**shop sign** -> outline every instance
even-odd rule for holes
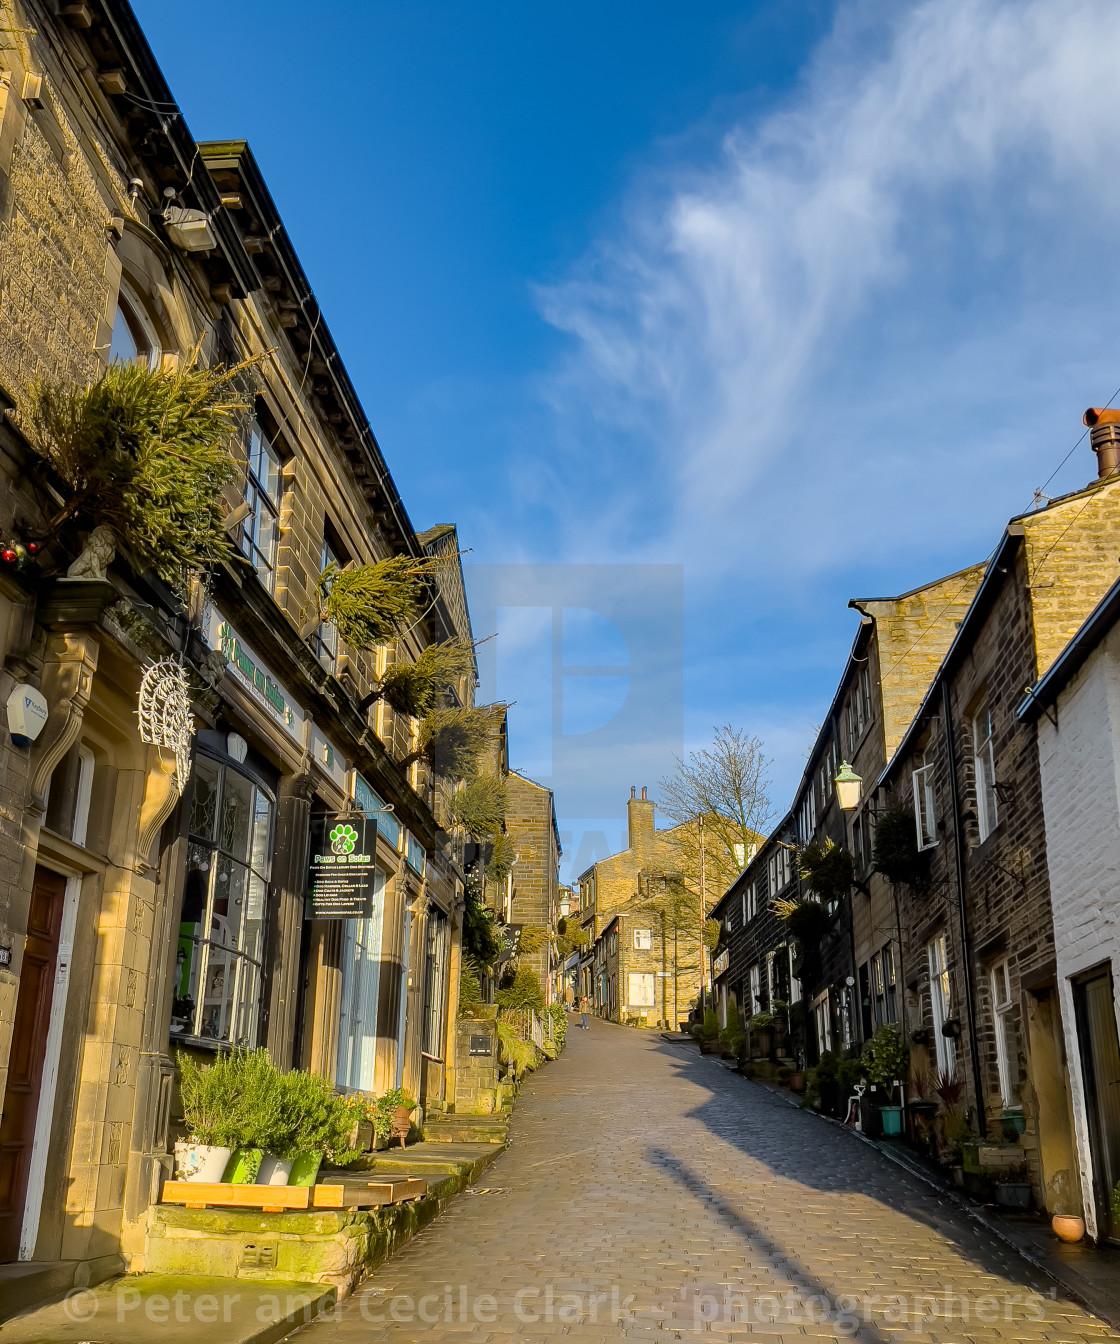
[[[498,938],[502,948],[499,958],[500,963],[514,958],[519,954],[523,925],[519,924],[507,924],[496,930]]]
[[[260,659],[254,654],[234,628],[214,608],[210,608],[207,615],[206,627],[208,644],[221,650],[233,675],[285,730],[296,741],[302,744],[304,715],[283,686]]]
[[[371,915],[373,897],[377,889],[377,871],[374,860],[376,833],[376,821],[359,813],[312,817],[310,855],[310,918],[359,918]]]

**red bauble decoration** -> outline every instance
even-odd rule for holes
[[[16,551],[10,547],[5,547],[0,553],[0,559],[7,563],[12,563],[17,560],[18,556]]]
[[[27,550],[29,554],[33,555],[37,553],[39,549],[39,544],[35,542],[27,542]]]

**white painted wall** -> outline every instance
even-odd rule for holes
[[[1071,977],[1111,960],[1115,985],[1120,983],[1120,631],[1118,627],[1101,643],[1059,699],[1056,726],[1044,715],[1039,721],[1039,748],[1049,871],[1054,913],[1057,971],[1074,1115],[1075,1138],[1084,1196],[1086,1228],[1094,1238],[1099,1234],[1091,1194],[1093,1176],[1081,1059],[1077,1040]]]

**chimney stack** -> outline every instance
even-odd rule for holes
[[[641,798],[644,802],[647,798],[647,791],[646,786],[642,786],[641,791]]]
[[[1120,470],[1120,409],[1089,408],[1083,415],[1083,424],[1090,428],[1090,444],[1097,456],[1098,478],[1103,480],[1118,474]]]
[[[628,850],[640,856],[651,854],[653,850],[655,829],[654,822],[654,803],[646,797],[646,790],[643,786],[641,800],[635,796],[635,789],[631,789],[631,797],[627,805],[628,817]]]

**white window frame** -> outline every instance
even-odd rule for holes
[[[956,1053],[954,1041],[943,1034],[942,1027],[951,1017],[951,1003],[952,987],[948,964],[946,936],[942,933],[935,936],[927,945],[931,1014],[933,1025],[935,1052],[938,1066],[942,1073],[949,1075],[955,1071]]]
[[[143,303],[133,288],[126,280],[122,279],[119,286],[117,302],[114,312],[114,328],[119,313],[137,350],[136,362],[144,364],[153,372],[162,364],[162,353],[158,335]],[[146,350],[141,349],[136,339],[136,333],[132,327],[138,326],[147,346]]]
[[[794,975],[794,946],[792,942],[787,944],[787,949],[789,964],[790,986],[790,1003],[792,1004],[800,1001],[802,997],[801,981]]]
[[[936,803],[933,781],[934,765],[924,764],[912,772],[912,784],[914,812],[917,838],[919,850],[926,850],[937,846],[939,840],[937,828]]]
[[[761,967],[759,963],[755,963],[750,969],[750,993],[751,999],[748,1017],[760,1011],[761,999]]]
[[[638,951],[648,951],[652,950],[652,931],[648,928],[634,928],[632,931],[632,942],[633,950]]]
[[[83,744],[78,747],[78,772],[74,803],[73,820],[70,838],[74,844],[84,848],[86,844],[95,766],[94,752],[87,746]]]
[[[992,966],[989,976],[1000,1093],[1004,1108],[1018,1107],[1018,1100],[1015,1095],[1018,1069],[1011,1024],[1013,1005],[1008,959],[1004,958]]]
[[[985,704],[971,719],[974,773],[977,803],[977,820],[980,842],[984,841],[996,828],[999,822],[993,737],[990,707]]]
[[[337,628],[330,622],[324,621],[317,626],[312,639],[314,653],[322,665],[331,673],[335,673],[338,667],[339,639]],[[341,561],[325,534],[321,544],[320,574],[332,563],[341,568]]]
[[[815,998],[812,1003],[812,1010],[816,1027],[818,1049],[822,1051],[832,1051],[832,1026],[829,999],[829,992],[826,990]]]
[[[633,1008],[651,1008],[655,1006],[655,975],[651,972],[628,972],[627,985],[627,1006]]]

